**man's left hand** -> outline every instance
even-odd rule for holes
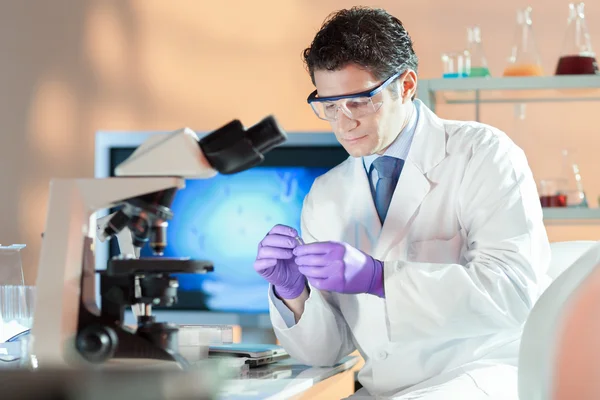
[[[299,272],[306,276],[310,284],[317,289],[349,294],[366,293],[384,297],[383,280],[383,263],[375,259],[363,252],[345,243],[337,242],[318,242],[297,246],[293,251],[296,263],[299,267]]]

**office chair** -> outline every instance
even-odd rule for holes
[[[566,241],[564,242],[555,242],[550,244],[551,252],[551,259],[547,275],[553,280],[557,278],[560,274],[570,266],[582,255],[599,242],[593,241]]]
[[[565,242],[552,246],[553,261],[549,273],[554,280],[537,301],[526,321],[520,347],[518,374],[519,378],[518,387],[520,400],[576,400],[600,399],[600,376],[596,376],[600,368],[600,242]]]

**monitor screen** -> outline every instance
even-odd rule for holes
[[[208,260],[214,264],[214,272],[200,275],[192,274],[176,274],[179,281],[178,303],[172,309],[203,310],[242,313],[268,313],[268,283],[253,270],[258,243],[275,224],[283,224],[296,228],[300,233],[300,218],[303,201],[315,179],[347,158],[348,154],[341,146],[333,144],[328,146],[281,146],[266,154],[264,162],[257,167],[232,175],[219,175],[210,179],[186,180],[186,187],[178,191],[172,204],[173,218],[169,223],[167,234],[168,244],[164,255],[168,257],[189,257],[193,259]],[[135,147],[112,147],[110,151],[110,175],[114,176],[114,168],[132,153]],[[118,255],[118,244],[113,239],[110,244],[110,256]],[[150,248],[144,247],[140,256],[151,256]]]

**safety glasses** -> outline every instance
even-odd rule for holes
[[[309,96],[307,100],[318,118],[332,122],[337,120],[338,116],[338,110],[341,110],[349,119],[358,119],[367,115],[377,112],[383,103],[382,99],[374,100],[373,97],[379,93],[403,73],[403,71],[396,73],[374,88],[363,92],[347,95],[324,97],[317,97],[317,90],[313,91]]]

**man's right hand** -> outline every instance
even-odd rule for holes
[[[283,225],[275,225],[259,244],[257,257],[253,267],[262,277],[273,285],[277,296],[283,299],[294,299],[299,297],[303,292],[306,286],[306,278],[298,271],[298,266],[294,261],[295,257],[291,251],[299,244],[296,239],[298,232],[293,228]]]

